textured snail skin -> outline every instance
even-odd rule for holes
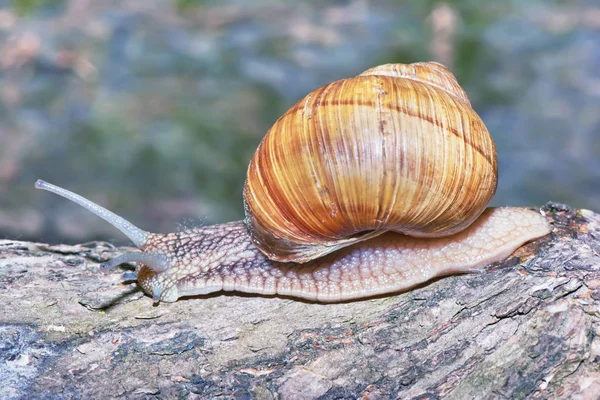
[[[268,259],[253,244],[242,221],[163,235],[151,234],[141,251],[153,254],[164,254],[169,261],[167,268],[159,273],[145,266],[138,269],[137,279],[142,288],[157,301],[172,302],[183,296],[194,296],[223,290],[269,295],[284,295],[322,302],[332,302],[364,298],[382,294],[403,291],[436,277],[458,273],[464,273],[505,259],[524,243],[548,234],[552,230],[545,217],[537,212],[522,208],[489,208],[467,229],[453,236],[431,239],[415,238],[391,232],[383,234],[367,241],[360,242],[318,259],[304,264],[276,262]]]

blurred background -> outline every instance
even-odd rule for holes
[[[109,238],[113,243],[128,243],[115,229],[81,208],[54,195],[32,189],[37,177],[77,192],[114,211],[146,230],[161,232],[243,218],[242,191],[247,164],[262,136],[276,119],[305,94],[323,84],[357,74],[376,64],[438,60],[452,69],[494,137],[499,155],[500,181],[493,205],[540,205],[551,200],[600,211],[600,2],[575,0],[520,1],[346,0],[224,0],[102,0],[0,0],[0,237],[72,242]]]

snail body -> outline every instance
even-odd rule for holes
[[[108,221],[128,236],[141,251],[121,255],[102,265],[107,268],[126,262],[139,262],[136,277],[141,287],[157,301],[175,301],[180,297],[226,290],[294,296],[319,301],[342,301],[404,290],[438,276],[469,271],[503,259],[524,243],[548,234],[552,228],[541,214],[522,208],[485,209],[495,192],[497,181],[497,164],[494,144],[484,124],[471,107],[466,95],[450,72],[438,63],[384,65],[369,69],[359,76],[331,83],[310,93],[276,121],[259,146],[249,166],[244,193],[245,220],[167,234],[146,233],[122,218],[78,195],[42,181],[36,182],[36,187],[51,191],[76,202]]]

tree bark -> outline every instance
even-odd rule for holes
[[[363,398],[367,399],[408,398],[490,399],[499,398],[598,398],[600,389],[600,214],[550,203],[542,209],[555,228],[552,234],[520,249],[504,263],[486,268],[484,273],[445,277],[406,293],[367,300],[333,304],[318,304],[286,298],[251,296],[234,293],[195,297],[156,306],[131,282],[124,282],[119,273],[100,274],[98,264],[125,251],[102,242],[58,246],[10,240],[0,242],[0,398],[128,398],[317,399]]]

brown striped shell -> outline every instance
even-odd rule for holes
[[[439,63],[391,64],[374,67],[355,77],[330,83],[308,94],[275,122],[260,144],[249,166],[244,194],[246,224],[257,247],[273,260],[305,262],[351,244],[391,230],[419,237],[434,237],[450,235],[467,227],[482,213],[495,192],[497,181],[497,161],[494,143],[483,122],[471,107],[469,100],[451,72]]]

